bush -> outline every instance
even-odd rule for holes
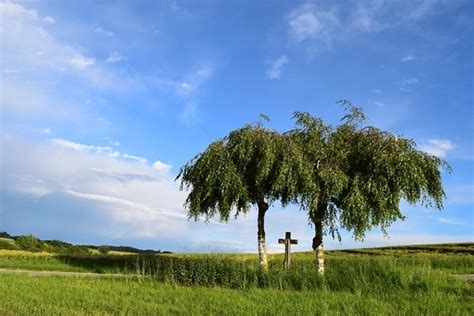
[[[27,235],[29,236],[21,236],[17,237],[16,242],[17,246],[21,249],[26,251],[35,252],[40,252],[44,250],[45,246],[43,242],[42,242],[37,238],[32,235]]]
[[[10,235],[6,232],[0,232],[0,238],[14,239],[12,238],[14,237]]]
[[[5,240],[0,240],[0,249],[13,250],[17,250],[18,248],[15,244],[14,242],[10,242]]]
[[[102,254],[107,254],[109,251],[110,250],[109,247],[105,246],[100,246],[98,249],[98,251]]]

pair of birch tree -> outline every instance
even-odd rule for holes
[[[441,209],[444,192],[441,181],[441,169],[451,170],[444,160],[416,149],[416,145],[413,141],[370,126],[362,127],[366,120],[363,111],[344,99],[338,103],[344,106],[346,115],[342,119],[341,124],[335,127],[307,113],[295,112],[294,117],[296,125],[294,129],[283,133],[264,127],[261,123],[247,125],[210,144],[207,149],[182,167],[176,179],[181,179],[181,189],[190,190],[185,203],[189,217],[197,220],[203,216],[207,220],[216,215],[223,221],[228,221],[231,215],[237,216],[250,210],[251,206],[257,206],[257,237],[260,266],[266,270],[268,266],[265,239],[265,214],[273,202],[278,201],[285,207],[289,204],[298,204],[306,213],[315,230],[312,247],[315,252],[316,268],[320,275],[324,273],[323,235],[327,234],[340,239],[339,229],[351,230],[355,239],[363,239],[365,232],[373,227],[381,227],[383,233],[392,222],[404,218],[399,207],[401,198],[412,204],[420,201],[425,205]]]

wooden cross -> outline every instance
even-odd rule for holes
[[[285,244],[285,260],[284,262],[285,266],[285,270],[288,271],[290,267],[291,259],[290,261],[291,248],[291,244],[298,244],[298,240],[294,239],[291,239],[291,232],[286,232],[285,235],[285,239],[279,239],[278,242],[280,244]]]

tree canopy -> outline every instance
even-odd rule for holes
[[[274,130],[264,127],[260,123],[246,126],[231,132],[225,137],[210,144],[205,151],[201,153],[183,167],[177,177],[181,179],[181,188],[190,190],[185,203],[189,216],[197,220],[203,215],[207,220],[216,215],[223,221],[227,221],[234,210],[237,217],[240,212],[247,213],[252,204],[258,206],[258,240],[262,266],[266,265],[264,218],[265,213],[272,202],[279,200],[283,206],[296,201],[302,188],[307,188],[311,180],[312,170],[304,156],[299,145],[292,139]]]
[[[384,233],[393,222],[404,218],[399,205],[402,199],[412,204],[420,201],[424,205],[441,209],[444,192],[441,180],[441,169],[451,170],[449,166],[443,159],[418,150],[414,141],[371,126],[364,126],[366,119],[363,109],[353,106],[349,101],[341,100],[345,113],[340,125],[332,126],[306,112],[294,112],[295,129],[283,133],[264,127],[260,123],[247,125],[210,144],[207,149],[182,167],[176,179],[181,179],[181,189],[190,190],[185,203],[189,217],[197,220],[203,217],[207,220],[216,215],[226,222],[232,214],[237,217],[241,212],[246,213],[253,204],[258,207],[257,236],[261,265],[266,266],[264,219],[265,213],[274,201],[279,200],[283,206],[297,202],[308,214],[309,219],[316,229],[312,248],[316,250],[320,273],[324,267],[322,242],[324,233],[340,239],[339,230],[344,229],[352,232],[355,239],[363,239],[366,231],[379,226]]]
[[[185,203],[190,217],[196,219],[203,215],[208,219],[218,214],[223,221],[228,221],[233,209],[236,217],[240,212],[246,213],[251,205],[255,205],[262,201],[269,203],[279,200],[284,206],[297,200],[303,181],[309,182],[311,174],[310,169],[298,145],[291,139],[276,131],[263,127],[259,124],[245,126],[232,132],[225,137],[210,144],[205,151],[199,154],[181,169],[176,179],[181,179],[181,189],[190,189]]]
[[[362,127],[366,120],[363,110],[353,106],[350,102],[343,100],[339,102],[345,106],[346,113],[340,125],[335,127],[324,123],[320,118],[316,118],[307,113],[296,112],[294,116],[297,127],[287,134],[301,145],[305,158],[312,166],[312,180],[307,187],[301,190],[300,199],[301,206],[308,211],[309,220],[315,225],[316,235],[313,241],[313,248],[322,247],[322,240],[324,232],[340,238],[339,229],[351,230],[356,239],[363,239],[366,231],[374,227],[380,227],[385,234],[387,228],[395,221],[404,218],[399,206],[402,198],[412,205],[420,201],[425,205],[441,209],[445,194],[442,186],[440,168],[451,169],[443,159],[418,150],[414,141],[371,126]]]

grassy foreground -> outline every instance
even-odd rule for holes
[[[456,246],[389,248],[329,252],[327,258],[327,273],[323,279],[315,274],[311,254],[299,253],[293,256],[293,270],[286,274],[282,268],[282,256],[271,256],[269,272],[265,273],[259,270],[254,255],[175,255],[141,256],[63,256],[6,251],[0,252],[0,268],[20,268],[24,269],[120,273],[137,276],[133,278],[52,277],[29,277],[25,275],[0,275],[0,315],[19,314],[165,314],[173,313],[186,314],[309,314],[332,315],[336,314],[379,315],[474,315],[474,289],[472,284],[455,278],[453,274],[474,274],[474,257],[471,252],[473,244],[465,244]]]
[[[192,287],[183,287],[168,285],[151,280],[107,279],[76,277],[33,277],[13,275],[1,275],[0,280],[0,315],[21,314],[25,315],[40,314],[48,315],[59,314],[65,315],[76,314],[131,314],[135,315],[152,314],[168,314],[172,313],[209,315],[234,314],[252,315],[257,314],[294,315],[312,314],[327,315],[345,315],[349,314],[366,315],[473,315],[472,298],[466,302],[468,289],[460,285],[428,292],[390,291],[368,296],[361,292],[321,290],[315,291],[284,291],[269,289],[236,290],[216,288]]]

